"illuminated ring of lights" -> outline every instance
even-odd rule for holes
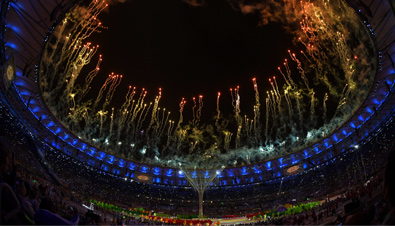
[[[52,68],[52,65],[59,65],[58,61],[59,62],[63,62],[63,61],[68,59],[67,56],[70,55],[74,55],[74,52],[75,51],[77,51],[77,55],[82,59],[78,58],[77,60],[81,62],[84,62],[83,58],[85,58],[85,54],[81,54],[84,55],[81,57],[81,56],[76,49],[82,49],[80,50],[84,53],[91,53],[92,50],[96,50],[95,49],[95,47],[91,48],[89,48],[90,43],[89,43],[81,48],[82,47],[81,43],[80,45],[81,41],[76,44],[75,43],[75,48],[72,48],[68,47],[69,51],[71,49],[73,52],[73,53],[66,53],[63,55],[63,51],[62,54],[63,57],[64,55],[67,57],[65,58],[60,58],[63,60],[56,59],[56,62],[51,61],[51,60],[54,56],[53,55],[55,51],[54,52],[54,48],[57,50],[57,45],[59,38],[58,39],[56,35],[55,37],[56,41],[55,48],[54,46],[53,48],[51,44],[47,53],[47,51],[43,52],[48,54],[43,54],[42,59],[39,70],[44,72],[40,72],[42,73],[49,74],[47,73],[49,72],[44,69]],[[53,104],[56,104],[54,105],[59,106],[59,101],[56,101],[56,103],[54,102],[51,104],[53,105],[51,109],[54,111],[52,112],[57,112],[57,110],[62,109],[70,109],[70,112],[68,112],[68,115],[73,115],[72,110],[75,107],[71,106],[66,106],[64,105],[65,103],[55,110]],[[96,21],[96,17],[92,17],[88,16],[89,17],[84,17],[83,21],[87,21],[88,27],[90,27],[89,23],[94,22]],[[68,17],[63,20],[61,25],[57,26],[61,29],[62,32],[63,30],[69,22],[68,21]],[[106,7],[101,3],[95,3],[90,7],[97,9],[95,8],[99,8],[103,6]],[[73,99],[74,106],[76,106],[74,100],[74,96],[76,95],[72,93],[68,93],[66,96],[67,99],[69,99],[69,94],[70,94],[72,101]],[[76,79],[72,79],[72,76],[69,80],[69,78],[66,78],[66,84],[73,84],[75,83],[70,81],[74,81]],[[277,153],[277,156],[272,157],[275,158],[279,158],[280,160],[281,166],[283,166],[282,162],[283,157],[280,156],[283,154],[278,155]],[[105,116],[104,110],[101,110],[97,113],[100,114],[100,118],[101,120],[104,114]],[[45,79],[43,80],[39,80],[41,81],[45,84],[52,84],[53,81],[46,81]],[[94,72],[93,74],[97,74],[97,73],[99,66],[96,66],[96,69],[95,69],[90,73]],[[353,73],[348,71],[349,70],[353,67],[352,66],[351,64],[350,67],[346,67],[346,72]],[[67,42],[67,40],[73,40],[73,44],[74,43],[74,39],[69,39],[69,35],[68,37],[67,35],[66,40],[67,44],[69,44],[69,42]],[[53,95],[42,95],[47,97],[47,101],[49,101],[51,98],[48,97]],[[99,95],[99,97],[95,102],[94,107],[98,102],[98,101],[102,95]],[[95,110],[91,112],[95,112],[90,116],[91,118],[95,116],[96,114],[95,115],[96,110]],[[142,152],[143,156],[145,154],[145,150],[144,148],[139,152]],[[59,74],[51,70],[49,73],[50,74]],[[68,88],[65,90],[71,90],[73,89],[72,86],[70,87],[67,85]],[[75,112],[79,112],[84,109],[82,105],[82,108],[79,108],[79,111],[75,111]],[[98,138],[94,138],[92,139],[96,144],[97,139]],[[107,136],[105,143],[108,145],[108,138]],[[121,154],[120,156],[118,152],[117,157],[123,158]],[[117,76],[113,75],[115,76],[110,76],[110,78],[114,78],[114,77],[118,78],[118,76]],[[109,83],[108,85],[112,87],[113,87],[113,83]],[[257,151],[261,148],[252,148],[256,151]],[[81,67],[82,69],[82,66],[75,65],[75,68]],[[42,77],[48,77],[50,78],[54,76],[39,76]],[[102,148],[98,148],[98,150],[105,149],[107,148],[102,147]],[[147,162],[147,164],[155,164],[157,163]],[[102,126],[100,126],[100,132],[102,135],[101,130],[102,132]],[[135,161],[137,160],[133,158],[131,159],[127,159],[130,160]],[[44,60],[44,62],[49,61],[49,63],[47,64],[43,63]],[[50,90],[46,89],[47,92],[44,91],[44,93],[50,92],[48,91]],[[119,131],[122,131],[120,130],[118,130],[118,140],[119,138]],[[271,152],[272,152],[269,146],[268,151]],[[60,33],[63,35],[64,34],[66,35],[68,32],[64,33]],[[64,46],[68,46],[70,45],[62,44],[64,45],[63,48],[64,50]],[[54,69],[57,69],[57,66],[54,66]],[[98,65],[100,64],[101,60],[99,60]],[[105,88],[105,85],[103,85],[102,89]],[[91,56],[94,54],[86,54]],[[299,95],[297,91],[295,95]],[[152,115],[154,115],[154,111],[152,111]],[[107,105],[106,106],[108,105],[107,98],[106,101]],[[140,110],[142,105],[141,105],[138,110]],[[103,105],[102,109],[106,108]],[[101,125],[103,124],[102,120],[101,122],[100,120]],[[88,61],[90,61],[90,59],[88,56]],[[102,94],[102,90],[101,89],[100,94]],[[81,117],[83,117],[83,115],[78,115]],[[85,125],[85,127],[90,127],[87,125]],[[81,135],[85,137],[86,137],[86,133],[85,135]],[[263,159],[259,160],[262,161],[266,160],[267,159],[261,160]],[[74,69],[74,67],[70,67],[72,68],[73,71]],[[55,97],[58,94],[54,94]],[[326,130],[325,134],[328,134]],[[265,152],[263,150],[263,148],[261,152]],[[122,143],[120,142],[119,142],[118,145]],[[63,81],[63,79],[59,79],[62,81]],[[116,82],[115,82],[115,84],[119,84]],[[86,109],[84,110],[87,112],[88,112]],[[67,61],[70,62],[70,59]],[[107,84],[107,79],[106,82],[105,84]],[[111,114],[111,119],[112,119],[112,115]],[[333,127],[330,129],[333,130]],[[309,135],[306,137],[309,138]],[[112,159],[109,161],[112,162]],[[303,7],[307,7],[309,6],[305,6]],[[298,105],[298,109],[300,108]],[[181,119],[180,117],[180,121],[182,121]],[[109,152],[105,151],[103,152],[107,152],[107,153]],[[247,160],[248,162],[248,158],[247,156]],[[78,31],[75,32],[79,33]],[[69,102],[70,100],[66,101]],[[137,107],[133,108],[136,109]],[[82,129],[83,131],[83,128],[79,128]],[[50,57],[47,56],[51,55],[50,56]],[[357,59],[356,56],[355,59]],[[116,87],[118,85],[114,86]],[[95,107],[92,108],[95,109]],[[142,111],[141,114],[143,114]],[[103,139],[105,138],[103,137],[102,137]],[[114,145],[116,144],[114,143],[113,143]],[[295,161],[295,159],[292,160]],[[253,161],[256,162],[256,161],[257,160]],[[78,75],[78,70],[77,72]],[[73,73],[75,72],[70,72]],[[89,82],[88,85],[89,87]],[[365,86],[364,89],[366,88]],[[113,90],[116,88],[112,89]],[[108,97],[108,92],[107,95]],[[60,98],[63,99],[65,98]],[[259,102],[258,99],[257,101]],[[143,110],[144,111],[145,107]],[[145,115],[144,118],[145,120]],[[152,118],[151,121],[152,123]],[[116,121],[118,120],[113,120]],[[119,124],[118,127],[120,126]],[[268,126],[267,124],[266,127]],[[324,127],[327,125],[323,126]],[[267,133],[266,136],[267,138]],[[274,150],[276,149],[275,147]],[[331,35],[330,37],[332,37]],[[337,42],[336,44],[338,44]],[[60,45],[62,45],[61,43]],[[94,52],[96,51],[92,51]],[[51,54],[52,52],[52,56]],[[71,62],[73,62],[72,60]],[[346,61],[345,63],[347,63]],[[84,65],[83,63],[82,65]],[[96,75],[92,75],[94,76]],[[285,80],[287,80],[286,78]],[[254,79],[253,81],[255,81]],[[46,87],[45,85],[44,87]],[[130,86],[129,88],[131,88]],[[370,89],[369,87],[368,89]],[[256,92],[258,92],[257,90]],[[61,100],[60,102],[62,102]],[[134,111],[136,111],[135,109]],[[90,119],[89,121],[91,121]],[[112,124],[112,120],[111,121]],[[98,123],[97,121],[96,123]],[[69,126],[71,126],[70,124]],[[122,129],[122,127],[120,128]],[[98,146],[100,147],[100,145]],[[113,146],[112,148],[114,148]],[[259,154],[261,154],[260,152]],[[139,161],[138,159],[137,161]],[[95,19],[92,19],[93,18]],[[99,24],[100,26],[100,23]],[[77,47],[78,46],[80,47]],[[122,78],[122,75],[121,76]],[[269,80],[270,82],[270,79]],[[295,86],[296,88],[296,85]],[[346,86],[347,88],[347,85]],[[144,89],[143,90],[144,92]],[[314,96],[314,93],[313,94]],[[112,97],[112,94],[111,95]],[[129,101],[130,103],[130,100]],[[126,109],[125,110],[126,112]],[[180,111],[181,113],[181,110]],[[300,112],[299,113],[300,115]],[[141,118],[141,115],[140,116]],[[174,137],[174,134],[173,135]],[[168,136],[169,138],[169,135]],[[237,140],[236,141],[237,143]]]

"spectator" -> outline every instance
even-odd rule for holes
[[[9,147],[6,143],[5,137],[0,137],[0,193],[0,224],[26,224],[20,218],[20,206],[15,194],[8,183],[6,182],[6,178],[11,178],[8,177],[9,169]]]
[[[7,144],[7,139],[1,136],[0,141],[1,145],[0,149],[1,155],[1,180],[2,182],[6,182],[9,186],[13,187],[15,186],[16,176],[16,171],[15,156],[11,149],[10,145]]]
[[[22,181],[17,181],[16,186],[16,192],[18,200],[21,206],[21,208],[23,212],[29,221],[34,219],[34,216],[35,212],[33,208],[31,203],[27,200],[26,193],[26,186],[24,182]]]
[[[395,175],[394,177],[395,169],[395,151],[392,151],[389,156],[388,159],[387,164],[384,175],[384,189],[385,197],[387,201],[389,210],[389,212],[384,220],[382,224],[385,225],[395,225]]]
[[[7,145],[6,146],[6,141],[4,137],[0,137],[0,182],[4,182],[4,174],[5,176],[8,172],[9,168],[9,149]]]
[[[74,213],[73,217],[70,221],[64,218],[57,214],[57,210],[55,205],[51,198],[47,197],[45,197],[41,200],[40,209],[36,212],[35,217],[35,223],[38,225],[77,225],[79,221],[78,210],[77,208],[73,208]]]
[[[373,215],[371,214],[367,211],[361,211],[357,213],[356,214],[350,215],[346,218],[345,225],[370,225],[370,223],[372,220],[374,216],[374,213]]]
[[[38,192],[36,188],[32,188],[28,196],[28,200],[32,205],[32,207],[35,212],[39,210],[39,207],[40,203],[38,197]]]

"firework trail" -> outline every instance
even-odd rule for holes
[[[197,106],[196,98],[195,97],[191,98],[193,99],[193,102],[194,104],[192,108],[193,117],[192,121],[192,125],[195,126],[196,126],[196,116],[195,109]]]
[[[159,93],[157,97],[155,99],[153,108],[150,122],[148,126],[147,132],[149,131],[154,124],[154,123],[158,122],[157,118],[159,102],[162,96],[162,91],[160,87],[159,89]]]
[[[139,112],[140,112],[144,105],[144,100],[147,94],[147,90],[146,92],[145,88],[142,88],[142,90],[140,94],[139,99],[138,98],[137,102],[134,107],[134,109],[132,105],[132,110],[131,108],[132,113],[129,120],[129,123],[134,123],[136,118],[137,118]]]
[[[72,65],[69,66],[71,67],[67,67],[66,75],[69,79],[68,80],[66,89],[65,93],[70,93],[74,87],[75,82],[78,77],[79,76],[82,69],[85,65],[89,64],[91,59],[96,52],[97,48],[96,47],[90,48],[91,43],[88,43],[82,47],[75,59],[72,60]]]
[[[240,109],[240,103],[239,86],[238,86],[233,90],[234,89],[230,89],[232,100],[232,105],[234,109],[235,116],[234,116],[237,122],[238,127],[239,129],[237,130],[241,130],[242,126],[242,119],[240,115],[241,110]]]
[[[258,86],[256,79],[257,78],[254,78],[252,79],[255,93],[255,97],[254,116],[254,135],[257,143],[259,139],[260,140],[260,104],[260,99],[259,95]]]
[[[101,110],[96,113],[100,116],[100,124],[99,137],[101,136],[103,125],[103,123],[105,119],[106,114],[108,113],[107,111],[105,112]]]
[[[128,117],[130,111],[128,110],[131,105],[133,102],[133,98],[136,92],[135,89],[137,88],[135,87],[129,86],[128,92],[127,93],[125,97],[125,101],[119,110],[119,114],[117,122],[117,126],[118,130],[117,131],[117,142],[119,142],[121,134],[125,126],[125,123]]]
[[[171,135],[173,134],[174,122],[175,121],[169,120],[169,124],[167,132],[167,141],[165,146],[162,151],[162,153],[166,151],[170,145],[171,141],[173,140]]]
[[[143,123],[146,119],[149,112],[149,110],[153,104],[152,103],[151,101],[150,104],[149,103],[148,108],[145,107],[147,107],[147,103],[146,105],[145,103],[142,109],[139,117],[137,121],[137,123],[136,132],[137,132],[141,131],[143,124]],[[145,111],[146,108],[147,110]],[[147,131],[148,133],[148,130]]]
[[[183,113],[184,107],[186,103],[186,102],[183,97],[179,105],[180,109],[179,111],[180,113],[179,121],[178,122],[177,127],[178,129],[183,121]]]
[[[315,95],[315,93],[312,89],[311,95],[311,99],[310,104],[311,102],[310,109],[310,118],[309,122],[313,125],[314,125],[316,120],[315,119],[315,104],[316,100]]]
[[[296,91],[295,94],[296,105],[298,113],[299,118],[300,126],[303,127],[303,115],[300,102],[301,97],[300,92]]]
[[[168,113],[166,117],[167,118],[164,118],[165,112],[166,109],[163,109],[162,122],[160,127],[159,130],[160,131],[158,137],[162,137],[164,132],[165,131],[167,122],[169,121],[170,111],[168,111]]]
[[[96,109],[100,101],[102,100],[103,94],[109,84],[111,84],[114,80],[114,73],[110,74],[100,89],[99,92],[98,96],[95,101],[93,105],[93,110]]]
[[[215,124],[218,128],[218,123],[220,116],[220,109],[219,105],[220,97],[221,93],[219,92],[218,91],[217,100],[217,106],[216,111],[217,109],[217,115]]]
[[[327,122],[327,115],[326,117],[327,113],[327,108],[326,103],[328,99],[328,95],[326,92],[324,97],[323,104],[323,120],[325,125]]]
[[[293,108],[291,100],[289,95],[290,89],[290,87],[286,87],[286,89],[284,89],[284,96],[286,100],[288,109],[289,116],[292,116],[293,114]]]
[[[240,125],[237,130],[235,145],[236,150],[240,148],[241,146],[241,139],[240,141],[241,136],[242,126]]]
[[[245,130],[247,137],[251,138],[251,130],[249,120],[247,117],[247,114],[246,116],[245,114],[244,119]]]
[[[114,93],[116,89],[119,85],[121,81],[123,76],[121,75],[114,75],[112,78],[111,84],[105,98],[105,101],[102,106],[103,111],[110,103],[114,95]]]
[[[230,144],[232,137],[233,134],[230,132],[226,131],[225,133],[225,137],[224,144],[225,142],[224,146],[225,150],[229,150]]]
[[[84,97],[85,97],[89,90],[90,84],[91,84],[93,80],[97,75],[100,70],[100,65],[102,61],[102,55],[99,55],[99,59],[96,65],[95,69],[88,73],[88,74],[85,79],[85,83],[83,87],[79,92],[80,93],[78,97],[77,102],[81,102]]]
[[[302,65],[301,63],[296,57],[296,55],[289,50],[288,49],[289,56],[290,54],[291,59],[297,63],[297,69],[298,69],[301,76],[308,90],[309,88],[310,90],[309,86],[309,82],[306,76],[303,67],[302,69]]]
[[[112,110],[110,117],[111,120],[110,125],[110,129],[109,136],[107,137],[111,137],[113,132],[113,128],[114,114],[114,108],[110,109]]]
[[[203,96],[201,95],[200,94],[198,102],[199,104],[198,110],[196,112],[196,126],[198,125],[201,119],[201,116],[203,104]]]

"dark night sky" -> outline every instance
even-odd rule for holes
[[[148,90],[146,101],[153,101],[158,92],[159,87],[163,89],[160,105],[172,111],[172,119],[178,119],[178,105],[182,97],[186,97],[187,103],[183,114],[191,116],[192,96],[204,95],[203,117],[209,117],[216,112],[216,102],[217,92],[221,92],[221,112],[227,114],[232,113],[231,100],[229,89],[240,84],[240,89],[242,113],[252,116],[252,107],[255,101],[253,87],[251,79],[256,76],[261,96],[261,103],[264,103],[264,95],[269,88],[268,78],[274,75],[280,77],[277,68],[287,56],[287,50],[292,48],[292,37],[284,32],[280,26],[272,23],[265,26],[258,26],[259,20],[259,15],[244,15],[239,11],[234,10],[225,0],[209,0],[205,6],[193,7],[179,0],[135,0],[124,3],[118,3],[110,6],[108,12],[104,12],[98,17],[108,29],[102,30],[102,33],[93,35],[87,40],[100,45],[98,53],[104,55],[99,76],[103,82],[110,72],[125,75],[113,101],[123,102],[128,85],[136,86],[138,94],[143,87]],[[97,78],[96,83],[102,83]]]

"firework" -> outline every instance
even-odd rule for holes
[[[263,23],[274,21],[284,25],[295,37],[295,49],[304,48],[297,54],[288,49],[289,59],[285,59],[278,69],[279,77],[273,76],[263,80],[269,83],[271,89],[265,91],[265,101],[261,104],[257,78],[252,78],[254,93],[253,97],[242,97],[248,99],[254,97],[253,116],[242,115],[240,86],[230,89],[231,103],[221,103],[233,106],[233,112],[220,112],[220,91],[217,95],[216,112],[212,125],[202,120],[203,95],[191,99],[192,121],[184,121],[184,111],[187,102],[183,97],[179,104],[179,119],[175,121],[160,101],[164,94],[161,88],[153,101],[147,102],[147,91],[143,87],[138,95],[136,87],[128,86],[124,103],[118,108],[113,105],[112,100],[117,90],[123,90],[122,75],[110,72],[98,92],[89,88],[101,75],[100,66],[103,62],[102,55],[96,56],[99,46],[83,41],[103,26],[97,17],[108,5],[103,1],[93,1],[87,7],[77,6],[67,14],[64,20],[57,26],[44,51],[40,66],[40,83],[44,98],[52,111],[60,120],[80,137],[90,141],[94,140],[93,145],[124,158],[158,164],[174,164],[170,160],[175,158],[192,166],[200,165],[202,160],[231,165],[251,162],[253,157],[263,160],[301,149],[312,140],[318,139],[323,134],[329,134],[332,129],[338,127],[360,103],[352,100],[362,100],[366,94],[359,94],[356,90],[369,87],[372,80],[369,75],[374,73],[374,59],[369,58],[368,50],[373,47],[367,33],[362,40],[349,40],[357,36],[351,32],[364,30],[355,13],[341,1],[330,3],[325,1],[305,2],[297,2],[286,0],[280,10],[274,0],[254,5],[250,7],[263,12],[267,9],[272,10],[271,19],[262,14]],[[87,73],[83,73],[83,68],[95,59],[97,59],[95,68]],[[90,99],[88,94],[93,95],[97,98]],[[371,70],[365,70],[369,66]]]

